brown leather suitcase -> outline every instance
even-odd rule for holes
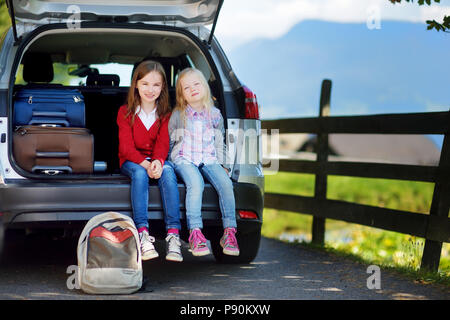
[[[62,173],[92,173],[94,166],[93,145],[94,143],[93,136],[87,128],[63,127],[27,126],[21,126],[15,130],[13,140],[13,152],[15,160],[20,167],[30,172],[37,173],[42,173],[52,175]]]

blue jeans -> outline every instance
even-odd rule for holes
[[[215,189],[219,197],[219,205],[222,215],[222,223],[224,228],[228,227],[232,227],[236,228],[235,201],[232,182],[221,165],[217,164],[210,164],[197,166],[191,163],[185,163],[175,164],[175,170],[184,182],[186,186],[186,211],[187,223],[189,230],[196,228],[202,228],[203,224],[201,211],[202,205],[202,199],[204,187],[204,179],[210,182]]]
[[[149,190],[149,183],[150,179],[145,168],[137,164],[130,161],[126,161],[121,168],[122,173],[131,178],[131,201],[133,212],[133,219],[137,228],[146,227],[148,228],[148,212]],[[164,164],[161,176],[158,180],[165,218],[166,230],[173,228],[181,229],[180,218],[179,197],[179,193],[177,184],[177,180],[173,165],[170,161],[166,161]]]

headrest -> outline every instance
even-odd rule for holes
[[[53,66],[52,61],[50,54],[46,53],[31,52],[27,52],[24,56],[23,61],[23,78],[27,83],[42,82],[48,83],[52,81],[54,76]]]
[[[87,77],[86,84],[88,86],[119,86],[120,81],[120,77],[118,75],[112,74],[92,74]]]

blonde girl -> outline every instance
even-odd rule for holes
[[[203,224],[201,212],[202,198],[204,187],[204,180],[209,181],[218,193],[224,233],[220,241],[224,254],[238,256],[239,249],[235,234],[236,230],[235,201],[232,182],[228,175],[229,170],[226,159],[226,150],[224,142],[224,125],[222,116],[219,109],[214,106],[210,89],[202,72],[193,68],[187,68],[179,74],[176,85],[176,107],[171,116],[168,127],[171,147],[170,158],[174,164],[176,173],[182,179],[186,186],[186,213],[188,227],[190,231],[189,242],[189,249],[195,257],[210,254],[206,239],[201,231]]]

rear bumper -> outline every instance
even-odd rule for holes
[[[107,211],[116,211],[131,216],[132,212],[130,201],[130,185],[128,181],[93,181],[83,182],[77,181],[43,182],[28,180],[14,180],[0,186],[0,211],[6,228],[32,224],[51,225],[62,223],[81,222],[86,221],[98,214]],[[236,202],[236,210],[250,210],[257,214],[258,219],[243,219],[237,214],[238,223],[242,221],[244,225],[262,223],[263,201],[263,192],[257,185],[248,183],[234,183],[234,190]],[[202,213],[205,226],[212,225],[221,225],[221,215],[219,210],[217,193],[210,184],[205,184],[203,198]],[[149,185],[149,219],[162,221],[164,217],[158,185]],[[185,220],[185,189],[184,184],[179,184],[181,220]]]

